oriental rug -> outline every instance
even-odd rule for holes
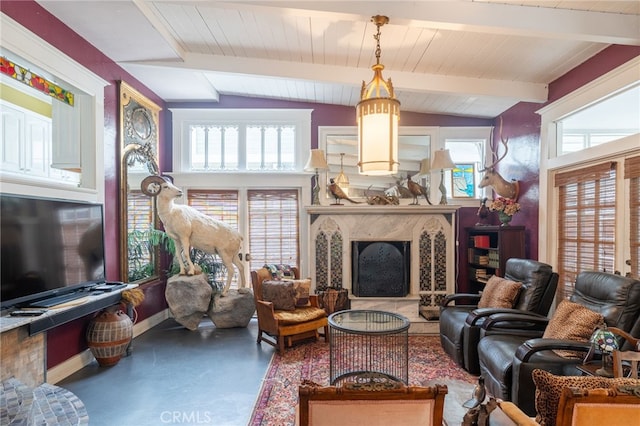
[[[329,344],[322,341],[316,342],[302,343],[287,349],[282,356],[275,353],[267,370],[250,419],[249,426],[291,426],[295,424],[295,412],[298,399],[298,388],[303,380],[309,380],[324,386],[329,386]],[[409,335],[409,385],[427,386],[435,383],[448,385],[448,393],[445,399],[444,417],[447,425],[460,425],[466,410],[461,405],[470,398],[477,378],[456,365],[442,350],[438,336]]]

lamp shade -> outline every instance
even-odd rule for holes
[[[349,195],[349,185],[350,183],[348,178],[346,174],[344,173],[343,164],[344,153],[339,154],[341,157],[340,172],[335,179],[335,183],[340,187],[347,196]]]
[[[445,149],[442,149],[435,152],[432,164],[432,169],[437,170],[449,170],[454,168],[455,166],[450,156],[449,150]]]
[[[425,176],[430,174],[431,168],[430,159],[428,158],[424,158],[426,159],[422,159],[420,165],[420,169],[418,173],[419,176]]]
[[[384,98],[362,100],[357,106],[359,173],[370,175],[387,175],[397,173],[398,167],[398,139],[399,109],[400,103],[396,99]]]
[[[615,350],[619,349],[617,340],[614,334],[606,328],[598,328],[593,334],[590,339],[591,343],[595,344],[602,352],[606,353],[610,353]]]
[[[358,134],[358,169],[360,174],[371,175],[388,175],[398,173],[398,132],[400,109],[400,103],[395,97],[391,79],[384,81],[382,74],[384,67],[380,62],[380,27],[389,21],[387,16],[377,15],[371,18],[377,28],[377,34],[373,37],[377,40],[376,57],[376,63],[372,67],[374,74],[373,78],[368,84],[362,83],[360,101],[356,107]]]
[[[326,170],[329,168],[326,160],[324,150],[318,149],[312,149],[308,160],[304,168],[304,171],[313,172],[321,170]]]

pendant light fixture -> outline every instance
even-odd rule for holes
[[[367,85],[363,80],[361,92],[361,99],[356,107],[358,131],[358,166],[360,174],[371,175],[388,175],[397,173],[398,167],[398,128],[400,109],[400,103],[395,97],[390,77],[386,82],[381,75],[384,67],[380,62],[381,49],[380,44],[380,27],[390,22],[387,16],[376,15],[370,19],[377,26],[377,33],[373,36],[377,43],[375,52],[376,64],[371,67],[374,72],[373,78]]]
[[[340,153],[341,162],[340,171],[340,172],[337,177],[336,176],[335,182],[343,191],[348,197],[349,193],[349,180],[347,176],[345,174],[343,168],[343,158],[345,154],[346,153]]]

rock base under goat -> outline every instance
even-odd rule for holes
[[[255,311],[255,303],[251,292],[232,290],[223,298],[219,293],[214,293],[204,274],[194,275],[195,276],[178,275],[168,278],[165,295],[171,314],[177,322],[190,330],[196,330],[203,317],[207,314],[217,328],[246,327]]]
[[[208,313],[208,315],[217,328],[225,328],[246,327],[251,319],[255,311],[255,302],[252,292],[240,292],[237,290],[230,290],[226,297],[221,297],[220,293],[213,296],[214,303]]]

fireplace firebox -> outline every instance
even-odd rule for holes
[[[409,291],[409,282],[411,261],[410,256],[410,241],[352,241],[352,291],[355,297],[406,297]]]

